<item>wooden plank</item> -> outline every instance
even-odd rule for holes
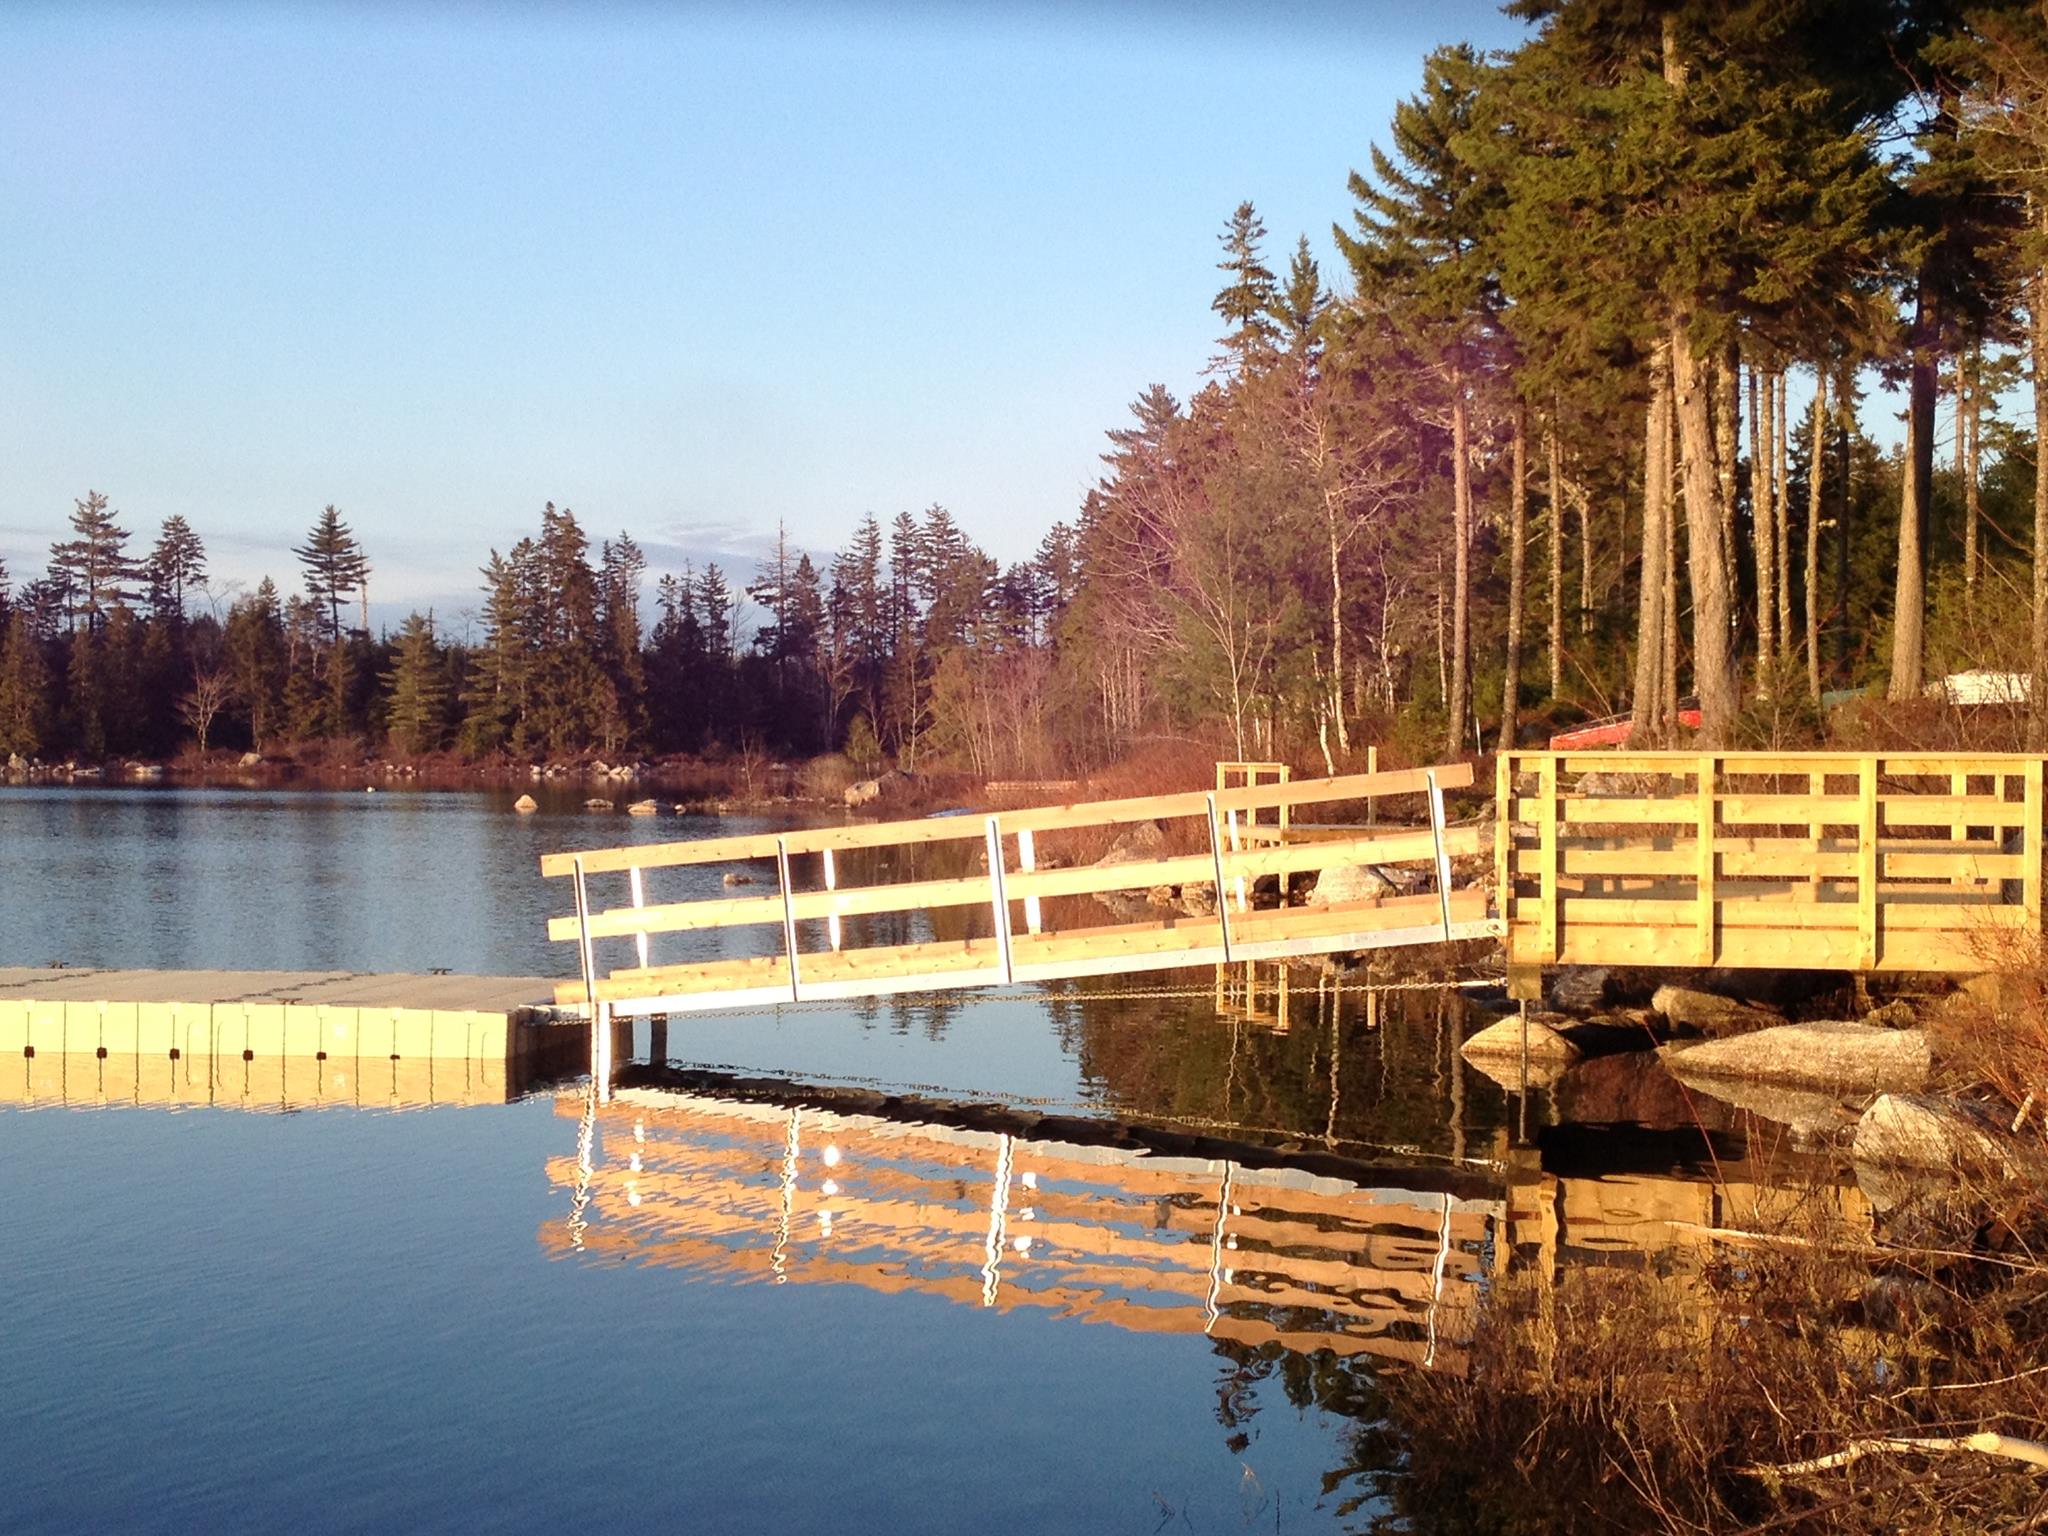
[[[2026,932],[2040,936],[2043,927],[2042,859],[2044,780],[2044,761],[2036,756],[2026,764],[2023,777],[2026,818],[2021,830],[2022,863],[2021,880],[2022,907],[2027,915]]]
[[[1859,843],[1858,898],[1859,967],[1867,969],[1876,966],[1879,954],[1878,882],[1879,878],[1879,804],[1877,764],[1874,759],[1865,759],[1859,771]]]
[[[1542,807],[1538,822],[1538,876],[1540,905],[1538,952],[1545,961],[1555,961],[1559,951],[1559,894],[1558,801],[1557,768],[1554,760],[1548,760],[1538,765],[1539,801]],[[1504,900],[1501,905],[1504,914],[1507,904]]]
[[[1818,823],[1825,825],[1856,825],[1862,802],[1858,795],[1817,795],[1802,794],[1728,794],[1719,798],[1719,820],[1726,825],[1759,824],[1790,825]]]
[[[1950,795],[1906,795],[1891,793],[1878,795],[1885,828],[1922,827],[1945,829],[1953,826],[1972,827],[2013,827],[2027,825],[2027,810],[2024,802],[1999,801],[1984,797],[1957,797]]]
[[[1567,825],[1614,824],[1696,825],[1698,808],[1690,796],[1683,799],[1559,796],[1556,821]],[[1513,807],[1513,820],[1534,824],[1545,809],[1540,797],[1517,798]]]
[[[1715,758],[1710,755],[1699,758],[1697,766],[1698,827],[1695,838],[1697,862],[1695,877],[1697,964],[1710,967],[1714,960],[1716,904],[1715,879],[1716,850],[1717,770]]]

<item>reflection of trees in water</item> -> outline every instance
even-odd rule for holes
[[[1156,984],[1203,995],[1150,998],[1099,996],[1125,988],[1122,977],[1047,985],[1045,1005],[1063,1046],[1076,1056],[1088,1091],[1121,1113],[1242,1124],[1328,1142],[1360,1142],[1445,1156],[1469,1155],[1506,1124],[1507,1097],[1495,1084],[1465,1067],[1457,1050],[1471,1027],[1472,1010],[1461,996],[1448,990],[1381,992],[1370,1007],[1363,992],[1295,986],[1287,1029],[1218,1014],[1205,971],[1160,974]]]

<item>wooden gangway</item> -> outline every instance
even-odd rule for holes
[[[550,938],[577,944],[580,978],[557,989],[560,1004],[624,1016],[1023,982],[1358,950],[1497,935],[1485,884],[1454,890],[1451,859],[1484,851],[1478,827],[1447,824],[1442,792],[1473,782],[1469,764],[1267,784],[1121,800],[548,854],[541,872],[571,881],[574,912],[550,921]],[[1274,842],[1275,830],[1302,807],[1391,802],[1410,809],[1406,821],[1323,829],[1313,843]],[[1287,904],[1291,877],[1334,868],[1386,869],[1389,894],[1301,906]],[[622,903],[598,906],[591,888],[601,878],[624,886]],[[751,880],[757,869],[764,893],[732,895],[708,880]],[[1101,846],[1151,823],[1150,847]],[[1117,899],[1126,920],[1104,923],[1106,907],[1088,897]],[[1162,914],[1146,900],[1161,896],[1177,908]]]
[[[1512,990],[1526,996],[1543,967],[1568,964],[1754,968],[1967,974],[1994,968],[2017,941],[2032,943],[2042,934],[2043,757],[2021,754],[1508,752],[1498,760],[1496,863]]]

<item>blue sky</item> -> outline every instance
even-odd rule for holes
[[[103,490],[144,545],[164,516],[182,513],[207,542],[220,584],[297,576],[288,549],[331,500],[365,541],[379,616],[431,605],[459,632],[485,552],[531,530],[544,500],[572,506],[594,537],[626,528],[664,565],[714,555],[743,578],[781,519],[801,546],[834,548],[861,515],[943,503],[998,557],[1025,558],[1095,479],[1103,433],[1151,380],[1187,394],[1211,352],[1217,231],[1240,198],[1258,203],[1277,263],[1303,231],[1327,260],[1330,223],[1348,214],[1346,184],[1434,44],[1461,39],[1507,47],[1521,30],[1488,4],[1190,4],[1113,5],[224,7],[9,5],[0,19],[0,555],[17,581],[38,572],[76,497]]]

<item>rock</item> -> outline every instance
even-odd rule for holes
[[[1846,1020],[1780,1024],[1722,1038],[1665,1045],[1658,1050],[1670,1071],[1683,1080],[1715,1078],[1788,1085],[1851,1095],[1918,1090],[1926,1084],[1931,1056],[1925,1033]]]
[[[874,779],[867,779],[849,785],[843,793],[844,804],[849,808],[859,808],[877,799],[881,792],[880,782]]]
[[[589,771],[593,777],[602,778],[607,777],[611,771],[610,766],[601,759],[591,764]]]
[[[650,817],[659,814],[660,808],[658,802],[652,799],[647,799],[629,804],[627,808],[627,814],[631,816]]]
[[[1158,909],[1171,910],[1175,903],[1175,890],[1171,885],[1161,884],[1148,888],[1146,895],[1147,905]]]
[[[529,781],[538,782],[544,778],[544,769],[542,765],[536,764],[529,766]]]
[[[1965,1006],[1972,1005],[1999,1015],[2008,1015],[2022,1010],[2035,1000],[2029,996],[2032,990],[2022,978],[2006,973],[1988,972],[1970,978],[1962,984],[1958,996]]]
[[[1312,907],[1324,907],[1378,899],[1393,893],[1396,887],[1383,871],[1371,865],[1329,867],[1320,872],[1315,886],[1305,904]]]
[[[1698,1102],[1672,1077],[1654,1051],[1632,1050],[1591,1056],[1572,1064],[1552,1087],[1552,1103],[1559,1122],[1592,1125],[1625,1125],[1661,1129],[1688,1128],[1719,1129],[1716,1116],[1700,1116]]]
[[[1129,827],[1117,837],[1108,851],[1097,863],[1098,868],[1136,862],[1149,861],[1163,856],[1165,841],[1164,833],[1156,821],[1141,821]]]
[[[615,805],[612,800],[600,797],[595,797],[584,800],[584,810],[595,812],[609,812],[615,810]]]
[[[165,777],[165,769],[161,764],[145,763],[134,763],[129,766],[128,775],[132,780],[143,781],[158,781]]]
[[[1586,1014],[1598,1011],[1608,1003],[1612,979],[1610,971],[1605,967],[1571,966],[1560,969],[1550,980],[1548,1003],[1553,1010],[1571,1014]]]
[[[242,768],[253,768],[261,765],[263,761],[262,755],[255,751],[248,751],[241,755],[238,765]]]
[[[1805,1137],[1824,1137],[1851,1128],[1859,1115],[1836,1094],[1820,1089],[1723,1077],[1686,1078],[1684,1086],[1694,1106],[1718,1105],[1782,1125]]]
[[[726,887],[748,886],[756,883],[753,876],[742,872],[728,871],[722,876],[722,882]]]
[[[1651,1000],[1651,1008],[1675,1025],[1698,1030],[1711,1036],[1722,1036],[1763,1029],[1784,1023],[1783,1015],[1772,1009],[1740,1001],[1709,991],[1674,985],[1664,985],[1657,989]]]
[[[1195,883],[1191,882],[1180,888],[1178,903],[1181,912],[1194,917],[1211,917],[1217,912],[1214,883]]]
[[[1914,1094],[1886,1093],[1873,1102],[1858,1122],[1852,1147],[1858,1164],[1933,1169],[2010,1178],[2039,1176],[2044,1172],[2041,1152],[2014,1137],[1993,1109],[1973,1101]]]
[[[513,810],[521,815],[536,813],[539,808],[538,802],[529,794],[523,794],[513,803]]]
[[[1466,1039],[1460,1053],[1468,1059],[1491,1058],[1519,1061],[1523,1050],[1523,1021],[1518,1017],[1509,1017],[1495,1022]],[[1577,1060],[1581,1054],[1578,1048],[1548,1024],[1532,1018],[1527,1021],[1528,1056],[1530,1061],[1562,1065]]]
[[[1563,1062],[1531,1060],[1527,1063],[1526,1072],[1518,1055],[1484,1054],[1467,1059],[1467,1065],[1509,1093],[1520,1093],[1531,1089],[1546,1090],[1554,1088],[1568,1073],[1569,1065]]]
[[[1920,1026],[1920,1017],[1913,1005],[1901,1000],[1895,1000],[1875,1008],[1864,1015],[1862,1022],[1870,1026],[1894,1030],[1914,1030]]]

